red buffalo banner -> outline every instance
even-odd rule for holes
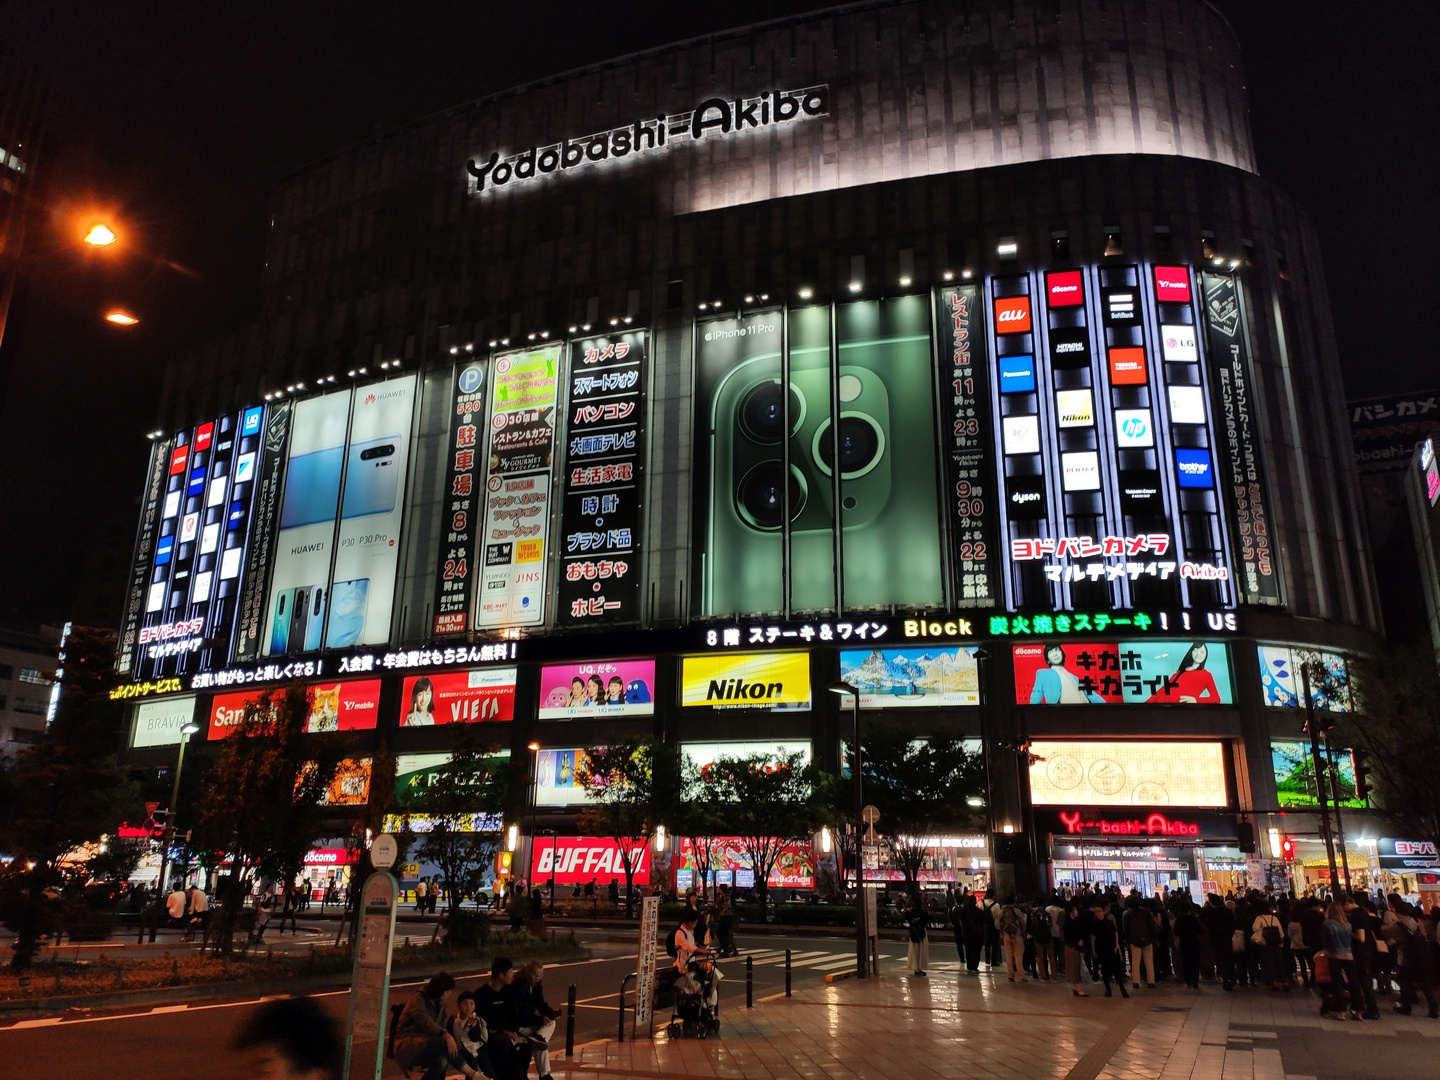
[[[624,858],[614,839],[597,837],[543,837],[535,842],[535,858],[532,869],[531,882],[535,885],[544,885],[553,879],[557,885],[583,884],[595,879],[598,887],[606,887],[613,878],[623,887],[625,883]],[[632,881],[637,885],[648,885],[650,881],[651,852],[649,844],[638,837],[630,854],[632,860],[639,858]]]

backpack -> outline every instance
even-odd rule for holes
[[[1037,909],[1030,913],[1028,920],[1028,934],[1037,941],[1044,942],[1050,941],[1052,937],[1052,926],[1049,914],[1042,909]]]
[[[1277,920],[1272,916],[1272,920],[1262,926],[1261,931],[1263,943],[1268,946],[1281,946],[1283,937],[1282,932]]]
[[[677,935],[683,927],[677,926],[667,938],[666,945],[667,954],[674,959],[678,954]]]
[[[1021,928],[1020,914],[1014,906],[1007,904],[1001,908],[997,924],[1002,934],[1017,934]]]

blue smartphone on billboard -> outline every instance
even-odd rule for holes
[[[311,586],[307,608],[306,627],[303,639],[303,651],[308,652],[320,649],[326,608],[326,588],[322,585]]]
[[[369,579],[334,582],[331,593],[327,648],[343,648],[358,644],[364,631]]]
[[[400,446],[400,438],[395,435],[351,445],[349,449],[342,516],[348,518],[392,512],[395,506],[398,483],[397,453]]]
[[[291,619],[291,608],[294,592],[293,588],[279,591],[276,595],[271,637],[270,655],[282,655],[286,653]]]
[[[280,523],[281,530],[334,520],[339,497],[341,471],[344,458],[344,447],[334,447],[292,457],[289,463]]]

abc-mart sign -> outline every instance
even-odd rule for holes
[[[636,119],[629,124],[586,136],[533,147],[520,153],[503,157],[498,150],[469,159],[467,166],[469,195],[482,195],[507,186],[522,184],[584,166],[624,160],[633,156],[657,154],[676,144],[693,143],[786,125],[829,114],[829,86],[823,85],[804,89],[767,91],[751,98],[708,98],[688,112]]]

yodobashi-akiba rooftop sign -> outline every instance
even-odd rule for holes
[[[638,119],[627,125],[594,134],[531,148],[515,155],[503,157],[498,151],[468,160],[469,192],[476,195],[584,166],[660,152],[675,144],[736,135],[829,114],[829,85],[803,89],[767,91],[755,97],[730,99],[716,97],[703,100],[693,111]]]

